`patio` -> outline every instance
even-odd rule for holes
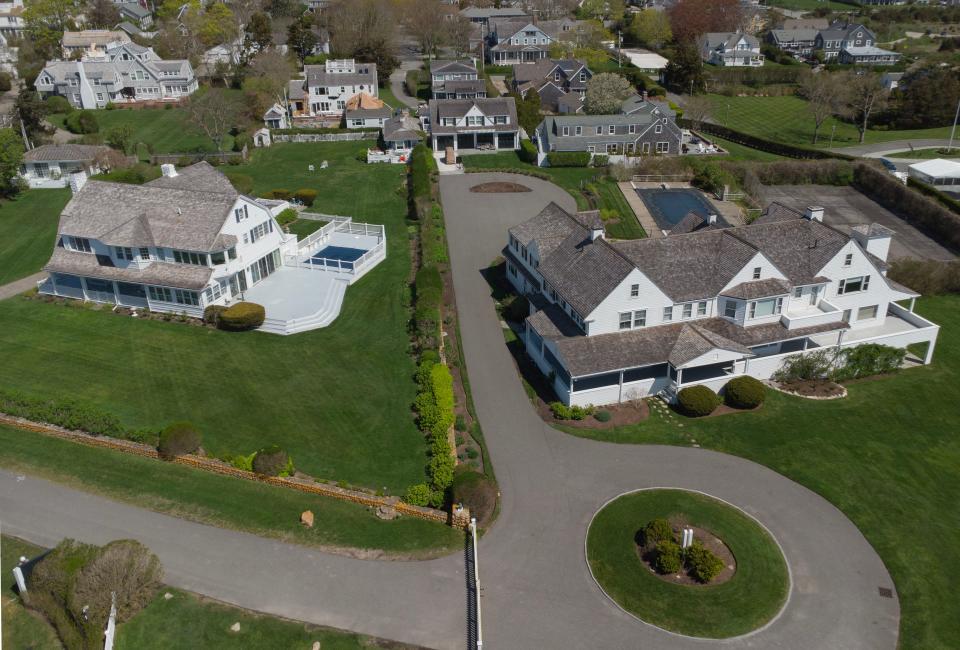
[[[263,305],[266,311],[266,318],[259,330],[277,334],[292,334],[327,326],[338,317],[348,283],[334,274],[318,273],[310,269],[281,266],[271,275],[244,293],[245,300]]]

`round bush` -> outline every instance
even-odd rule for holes
[[[654,567],[660,574],[676,574],[682,569],[682,554],[680,546],[675,542],[671,540],[660,541],[656,546],[654,563]]]
[[[97,133],[99,130],[99,125],[95,113],[89,110],[77,110],[68,114],[65,120],[65,126],[70,132],[78,134],[86,134]]]
[[[606,410],[599,410],[594,414],[594,418],[601,423],[605,423],[611,421],[612,416],[610,412]]]
[[[708,415],[714,411],[720,403],[720,399],[718,395],[705,386],[699,385],[681,389],[678,394],[678,404],[681,411],[687,415],[693,417],[700,417]]]
[[[703,546],[700,541],[695,541],[686,551],[686,564],[691,577],[702,583],[707,583],[713,580],[722,570],[724,566],[723,561],[711,551]]]
[[[200,435],[190,422],[177,422],[169,425],[160,432],[159,443],[157,449],[161,458],[165,460],[171,460],[180,455],[196,453],[200,446]]]
[[[317,191],[312,189],[299,189],[294,193],[293,198],[301,203],[305,206],[312,206],[317,196]]]
[[[456,471],[451,488],[452,503],[461,503],[468,508],[481,526],[487,524],[492,517],[496,507],[498,490],[496,484],[490,477],[475,471],[465,469]]]
[[[644,546],[652,547],[663,541],[674,541],[674,534],[672,528],[667,520],[663,518],[657,518],[648,522],[642,529],[642,542]]]
[[[242,331],[255,329],[263,324],[265,317],[265,310],[263,306],[255,303],[245,302],[239,302],[229,307],[221,313],[218,322],[218,327],[225,330],[234,331]]]
[[[204,323],[214,325],[216,326],[222,313],[228,309],[225,305],[209,305],[204,309],[203,318]]]
[[[58,95],[51,95],[44,100],[45,108],[48,114],[56,114],[60,113],[64,114],[72,112],[74,109],[67,99],[65,97]]]
[[[289,458],[287,453],[283,449],[276,445],[272,445],[258,451],[254,457],[252,465],[253,471],[259,474],[270,476],[279,476],[283,471],[288,469]]]
[[[733,408],[748,409],[756,408],[764,402],[766,394],[766,388],[762,382],[751,376],[741,376],[733,379],[728,382],[725,387],[724,395],[726,403]]]

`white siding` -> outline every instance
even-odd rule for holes
[[[619,332],[619,313],[624,312],[633,312],[639,310],[646,310],[646,327],[662,324],[663,308],[674,303],[662,291],[639,270],[634,269],[585,320],[589,323],[590,335]],[[631,298],[631,286],[635,284],[639,285],[639,297]]]
[[[834,258],[823,267],[818,274],[831,278],[825,293],[822,297],[842,311],[850,310],[850,324],[852,328],[870,327],[882,324],[886,314],[888,304],[894,296],[879,271],[867,257],[864,251],[855,241],[850,240]],[[838,295],[840,280],[870,275],[869,287],[866,291]],[[877,305],[877,318],[868,320],[857,320],[858,308]],[[852,254],[852,262],[850,266],[843,265],[847,254]]]

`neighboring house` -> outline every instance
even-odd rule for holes
[[[574,59],[556,60],[546,59],[533,64],[517,64],[513,66],[512,82],[512,91],[524,97],[532,90],[540,96],[542,110],[554,113],[577,113],[582,112],[587,83],[594,75],[584,62]]]
[[[842,49],[836,59],[840,64],[871,65],[894,65],[900,58],[902,54],[874,46],[853,46]]]
[[[652,75],[657,79],[662,79],[665,70],[669,63],[669,60],[657,53],[642,49],[629,49],[625,48],[621,50],[621,54],[625,57],[637,68],[647,74]]]
[[[755,67],[762,66],[764,62],[764,57],[760,52],[760,42],[755,36],[739,32],[707,33],[702,36],[700,42],[700,50],[703,61],[714,65],[728,67]]]
[[[476,66],[472,60],[435,60],[430,63],[429,71],[431,78],[431,96],[435,99],[468,99],[483,98],[487,97],[485,81],[479,77]]]
[[[937,158],[912,164],[908,168],[908,175],[912,178],[941,190],[952,192],[960,192],[960,163],[950,160]]]
[[[153,24],[153,16],[150,10],[136,2],[124,2],[117,5],[122,20],[131,22],[142,30],[148,30]]]
[[[570,40],[576,37],[577,30],[582,27],[579,22],[567,19],[531,22],[527,20],[505,19],[490,20],[489,27],[488,45],[485,49],[487,61],[497,65],[509,65],[517,63],[532,63],[549,58],[550,45],[561,40]]]
[[[170,166],[164,166],[164,175],[141,186],[89,180],[78,189],[61,214],[56,246],[44,270],[51,275],[39,288],[43,293],[200,317],[206,306],[242,300],[242,295],[282,266],[282,255],[297,251],[297,235],[285,234],[275,220],[274,207],[238,193],[223,174],[203,161],[177,172]]]
[[[859,24],[836,21],[827,28],[818,32],[815,43],[815,49],[822,52],[823,58],[828,61],[838,57],[844,49],[851,48],[869,47],[875,45],[876,41],[874,33],[863,25]]]
[[[131,22],[125,20],[116,25],[115,29],[124,33],[131,37],[136,36],[147,38],[153,38],[156,32],[148,32],[143,30],[139,27]]]
[[[264,123],[268,129],[285,129],[290,128],[290,119],[287,111],[278,103],[276,103],[266,111],[263,117]]]
[[[546,117],[536,129],[535,138],[538,150],[538,164],[545,165],[549,152],[585,152],[611,156],[615,162],[625,156],[646,155],[676,155],[680,153],[683,135],[675,120],[675,113],[664,104],[645,100],[639,95],[624,101],[623,113],[611,115],[567,115]]]
[[[501,8],[489,7],[467,7],[459,12],[460,16],[466,18],[480,27],[482,35],[486,35],[491,19],[504,19],[519,20],[529,16],[523,9],[516,7],[505,7]]]
[[[240,62],[243,43],[242,37],[233,42],[217,45],[205,51],[201,56],[201,66],[207,76],[214,72],[218,64],[235,65]]]
[[[64,58],[73,58],[81,56],[93,57],[106,55],[107,48],[132,42],[130,38],[124,31],[102,30],[83,30],[81,31],[64,31],[62,39],[62,52]]]
[[[904,75],[902,72],[887,72],[881,76],[881,83],[886,90],[893,90],[899,88]]]
[[[97,162],[98,156],[110,150],[108,146],[69,144],[49,144],[36,147],[24,153],[20,171],[21,176],[31,188],[62,188],[68,186],[72,175],[80,172],[90,175],[98,174],[101,170]]]
[[[162,60],[152,50],[133,43],[109,47],[104,56],[88,57],[78,61],[49,61],[36,79],[35,86],[42,97],[61,94],[76,108],[93,109],[102,108],[109,103],[128,103],[142,101],[165,101],[178,100],[193,93],[198,86],[194,72],[188,60]]]
[[[17,68],[19,47],[9,47],[7,38],[4,34],[0,33],[0,71],[5,72],[14,79],[18,78],[18,73]]]
[[[768,42],[783,51],[792,54],[797,57],[805,59],[812,56],[819,30],[813,29],[774,29],[769,31],[767,38]]]
[[[22,15],[24,10],[23,0],[14,0],[11,2],[0,2],[0,35],[7,37],[22,37],[26,29],[26,25]]]
[[[345,112],[345,126],[350,129],[369,128],[381,128],[385,121],[393,115],[393,109],[381,100],[362,91],[347,101]]]
[[[378,149],[368,149],[367,156],[367,163],[389,163],[404,164],[408,161],[413,148],[423,140],[420,122],[405,110],[399,114],[385,121],[382,127]]]
[[[378,82],[376,65],[372,63],[359,63],[352,59],[327,60],[323,65],[307,65],[304,69],[304,79],[291,81],[288,95],[294,124],[331,123],[338,125],[344,116],[347,102],[356,95],[362,92],[374,97],[378,97]]]
[[[811,207],[804,213],[775,203],[752,225],[735,228],[711,228],[662,238],[609,242],[597,212],[571,214],[552,203],[532,219],[510,229],[505,254],[509,282],[530,299],[533,313],[526,319],[521,336],[528,355],[548,379],[560,401],[568,405],[609,404],[660,394],[672,399],[680,388],[700,384],[718,392],[733,376],[747,375],[766,380],[780,367],[787,356],[813,349],[840,349],[871,342],[903,348],[913,343],[929,342],[924,362],[930,363],[939,327],[911,312],[917,293],[885,278],[886,260],[893,232],[879,225],[858,226],[848,235],[822,223],[823,208]],[[910,300],[909,310],[895,303]]]
[[[783,22],[782,29],[786,30],[807,29],[818,30],[827,29],[830,25],[828,18],[786,18]]]
[[[429,133],[430,143],[435,152],[441,152],[451,147],[455,155],[462,150],[477,150],[518,149],[520,145],[519,130],[515,101],[512,97],[500,97],[469,100],[430,100],[428,113],[422,116],[423,130]]]

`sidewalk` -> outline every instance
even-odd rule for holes
[[[5,285],[0,286],[0,300],[9,298],[24,292],[36,286],[39,281],[45,278],[47,274],[44,272],[39,272],[34,274],[9,283]]]

